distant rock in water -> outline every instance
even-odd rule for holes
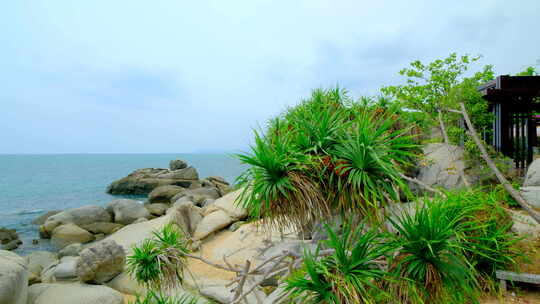
[[[18,248],[22,243],[16,231],[12,229],[9,229],[0,227],[0,249],[5,250],[14,250]]]
[[[169,164],[170,171],[171,170],[177,170],[187,168],[187,164],[185,161],[178,159],[176,160],[171,160]]]
[[[178,160],[172,160],[169,165],[170,169],[154,168],[146,168],[137,170],[131,173],[127,176],[113,182],[107,187],[107,192],[111,194],[121,194],[144,195],[148,194],[157,187],[171,185],[187,188],[198,186],[199,175],[196,169],[189,166],[185,161],[177,159]]]

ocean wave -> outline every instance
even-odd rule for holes
[[[11,215],[26,215],[33,214],[42,213],[46,210],[42,209],[32,209],[28,210],[24,210],[18,211],[11,213]]]

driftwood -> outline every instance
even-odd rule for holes
[[[462,115],[469,130],[468,132],[479,149],[481,156],[484,160],[508,193],[514,198],[517,202],[536,222],[540,224],[540,216],[525,200],[518,191],[515,190],[510,183],[506,178],[500,171],[490,157],[485,147],[481,141],[473,125],[467,112],[464,104],[460,102],[461,111],[453,110],[451,112],[459,113]]]

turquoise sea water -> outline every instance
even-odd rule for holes
[[[184,160],[197,169],[201,178],[209,176],[221,176],[232,183],[235,179],[245,168],[235,159],[228,155],[218,154],[77,154],[64,154],[60,155],[0,155],[0,227],[6,227],[17,230],[24,244],[16,251],[20,253],[26,253],[30,251],[51,248],[47,241],[42,241],[37,245],[32,245],[32,240],[39,238],[36,226],[31,224],[32,220],[41,214],[50,210],[59,210],[87,205],[104,205],[110,201],[121,196],[112,196],[105,192],[107,185],[114,180],[122,177],[139,168],[167,168],[170,160],[179,158]]]

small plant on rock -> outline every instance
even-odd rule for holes
[[[189,254],[189,242],[180,228],[174,224],[167,224],[160,230],[153,233],[153,238],[147,239],[140,245],[133,248],[133,254],[127,257],[127,261],[128,271],[133,274],[138,282],[148,287],[159,290],[172,289],[181,284],[182,280],[182,272],[186,262],[186,258],[185,254]]]
[[[347,221],[337,235],[327,224],[326,228],[329,238],[323,244],[332,252],[328,255],[318,256],[322,252],[317,249],[316,253],[304,252],[304,267],[299,270],[286,280],[285,290],[291,293],[291,298],[300,299],[305,303],[326,303],[331,304],[366,303],[379,303],[388,298],[388,293],[381,289],[382,282],[387,278],[381,264],[388,253],[388,247],[381,242],[380,235],[374,230],[365,231],[365,226],[361,224],[352,229],[351,221]]]
[[[392,243],[398,251],[390,266],[389,271],[396,282],[389,285],[387,290],[392,291],[398,303],[465,303],[470,301],[474,302],[477,295],[478,285],[474,268],[470,266],[466,258],[463,245],[455,235],[467,213],[461,210],[450,208],[445,204],[432,203],[428,201],[423,207],[418,206],[413,216],[408,212],[399,215],[396,220],[390,218],[390,222],[398,232],[392,239]]]

